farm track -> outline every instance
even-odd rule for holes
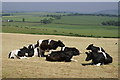
[[[48,35],[37,35],[21,34],[3,33],[0,34],[1,36],[2,34],[2,78],[117,78],[118,76],[118,44],[115,45],[115,43],[118,43],[118,39],[108,38],[93,38],[75,37],[62,36]],[[18,49],[22,47],[32,43],[36,43],[37,39],[38,41],[40,39],[47,39],[62,40],[65,44],[66,46],[75,47],[81,51],[82,51],[82,54],[78,56],[72,57],[77,60],[79,61],[77,62],[49,62],[45,61],[45,58],[34,58],[18,60],[19,59],[11,60],[13,59],[8,59],[8,54],[11,50]],[[94,66],[82,66],[81,63],[88,63],[84,61],[86,56],[84,53],[85,52],[85,48],[91,43],[93,43],[97,46],[102,46],[106,51],[109,54],[113,57],[113,63],[109,65],[99,66],[100,67]]]

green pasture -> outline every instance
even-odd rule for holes
[[[26,15],[28,16],[23,15],[19,16],[12,16],[8,17],[10,16],[5,17],[7,16],[3,17],[3,20],[7,20],[11,19],[9,20],[20,21],[18,22],[22,21],[22,20],[24,17],[25,21],[34,22],[39,22],[44,19],[46,19],[44,18],[48,19],[52,17],[46,17],[34,16]],[[53,19],[54,19],[54,18],[53,17]]]
[[[113,20],[117,21],[118,20],[117,17],[113,17],[101,16],[65,16],[63,17],[59,20],[55,20],[54,23],[59,23],[72,24],[77,24],[84,25],[82,24],[87,25],[99,25],[102,23],[100,22],[106,21]]]
[[[50,17],[40,16],[39,13],[35,12],[37,13],[32,14],[34,13],[27,13],[30,15],[22,14],[24,13],[20,14],[14,14],[14,16],[6,16],[1,19],[6,20],[8,19],[16,21],[18,22],[4,22],[2,23],[3,27],[2,26],[2,31],[8,33],[17,33],[34,34],[40,34],[57,35],[62,35],[73,36],[92,37],[106,37],[117,38],[118,36],[118,28],[119,30],[118,26],[105,26],[101,25],[101,22],[106,21],[114,20],[116,21],[118,20],[117,17],[98,16],[84,16],[86,15],[80,16],[62,16],[61,19],[54,19],[52,23],[48,24],[44,24],[40,23],[40,20],[47,18],[46,19],[52,18]],[[25,19],[26,22],[22,22],[22,18],[26,18]],[[59,14],[54,13],[57,15]]]

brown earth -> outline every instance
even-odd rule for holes
[[[92,38],[74,37],[63,36],[47,35],[38,35],[20,34],[3,33],[1,34],[2,36],[2,78],[117,78],[118,76],[118,44],[114,44],[117,43],[118,43],[118,39],[102,38]],[[8,59],[8,54],[11,50],[18,49],[22,47],[32,43],[36,43],[37,39],[38,41],[40,39],[47,39],[62,40],[65,44],[67,46],[71,47],[75,47],[81,51],[82,51],[82,54],[78,56],[72,57],[77,60],[79,61],[77,62],[73,62],[75,61],[69,62],[51,62],[45,61],[45,58],[38,58],[38,57],[27,59]],[[108,54],[109,53],[113,58],[113,63],[108,65],[98,66],[82,66],[81,63],[89,63],[85,61],[86,54],[84,54],[85,50],[85,49],[90,43],[94,43],[96,46],[100,46],[104,48]]]

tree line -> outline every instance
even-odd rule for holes
[[[118,15],[106,14],[84,14],[76,13],[72,13],[67,15],[68,16],[85,16],[83,15],[92,16],[103,16],[114,17],[118,17]]]
[[[120,21],[106,21],[101,23],[103,25],[105,25],[116,26],[120,26]]]

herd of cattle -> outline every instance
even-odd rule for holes
[[[81,52],[77,49],[73,47],[66,47],[64,43],[63,42],[59,40],[58,41],[47,39],[49,40],[38,40],[36,44],[31,44],[20,49],[11,51],[9,54],[8,58],[15,59],[15,58],[20,59],[31,57],[46,57],[46,60],[49,61],[62,61],[69,62],[71,61],[73,56],[76,56],[81,54]],[[85,52],[85,53],[87,56],[85,60],[86,61],[92,60],[92,63],[88,64],[90,63],[86,64],[81,64],[84,65],[95,65],[100,66],[100,65],[112,63],[113,60],[111,56],[105,52],[105,50],[101,47],[97,47],[92,44],[91,44],[85,49],[88,50],[89,50],[89,52]],[[58,51],[56,50],[59,47],[62,49]],[[49,54],[45,55],[45,52],[49,52]]]

